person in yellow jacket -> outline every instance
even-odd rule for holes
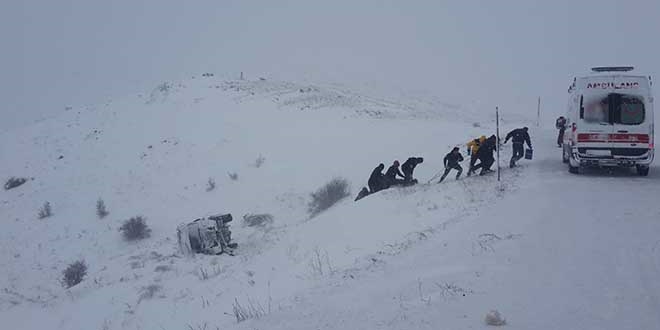
[[[481,145],[485,142],[487,138],[483,135],[478,138],[470,141],[466,144],[467,148],[467,154],[471,156],[470,160],[469,169],[467,175],[468,176],[469,176],[474,172],[475,162],[477,161],[478,157],[477,158],[477,153]]]

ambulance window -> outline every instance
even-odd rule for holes
[[[586,98],[583,102],[584,104],[582,109],[581,107],[581,117],[585,122],[592,123],[601,123],[608,124],[610,123],[609,98],[608,96],[600,96],[593,98]]]
[[[584,97],[582,94],[580,97],[580,102],[579,106],[580,116],[581,119],[584,118],[584,105],[583,100],[584,102]]]
[[[630,95],[613,94],[613,118],[614,123],[626,125],[638,125],[644,122],[645,116],[645,112],[644,103],[641,97]]]

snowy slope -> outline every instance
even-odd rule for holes
[[[549,132],[544,132],[548,143],[536,142],[538,159],[512,173],[505,172],[505,182],[516,181],[515,189],[508,188],[502,199],[460,219],[459,223],[438,230],[402,255],[377,257],[358,279],[345,281],[335,287],[302,294],[304,303],[289,311],[246,325],[240,329],[367,329],[486,329],[483,319],[489,310],[497,309],[507,319],[507,328],[518,329],[658,329],[660,318],[657,312],[660,307],[660,238],[660,209],[657,205],[657,197],[660,192],[660,175],[656,171],[647,178],[640,178],[623,171],[611,174],[595,171],[580,177],[568,175],[552,145]]]
[[[454,106],[436,100],[399,96],[380,97],[375,92],[335,85],[290,83],[266,80],[238,81],[199,76],[188,81],[164,83],[149,92],[100,105],[76,107],[55,118],[1,134],[0,141],[1,177],[22,176],[35,178],[19,188],[0,192],[0,215],[5,229],[0,233],[0,320],[13,329],[92,329],[279,328],[283,329],[336,328],[481,328],[486,311],[499,308],[511,327],[523,329],[610,328],[651,328],[660,324],[652,310],[657,310],[660,293],[656,280],[660,268],[659,209],[653,202],[659,188],[656,167],[648,178],[598,173],[577,177],[568,175],[552,142],[554,131],[533,131],[537,159],[516,170],[505,169],[503,183],[498,184],[493,176],[385,191],[353,204],[352,197],[311,220],[305,212],[310,193],[335,176],[348,178],[355,196],[375,165],[413,156],[425,157],[415,174],[424,181],[440,169],[444,153],[469,138],[493,131],[491,114],[477,108]],[[178,224],[219,211],[234,213],[233,232],[239,247],[237,256],[200,256],[186,260],[176,250],[175,229]],[[134,244],[122,241],[117,230],[123,220],[136,215],[144,215],[153,231],[150,238]],[[89,275],[81,284],[65,291],[58,282],[65,266],[82,257],[89,265]],[[248,213],[269,213],[275,216],[274,226],[260,230],[241,226],[241,215]],[[231,308],[236,304],[261,306],[269,315],[237,324]],[[103,198],[111,214],[101,221],[94,215],[96,199]],[[36,211],[46,200],[52,204],[54,216],[38,221]],[[505,113],[505,128],[511,128],[526,116]],[[204,191],[209,177],[218,182],[215,191]],[[258,157],[265,159],[263,166],[254,166]],[[227,173],[238,173],[238,181],[231,180]],[[158,288],[151,296],[148,287]]]

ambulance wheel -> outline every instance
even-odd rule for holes
[[[647,166],[642,166],[638,165],[637,167],[636,165],[637,174],[640,176],[648,176],[649,170],[650,168]]]
[[[570,173],[575,174],[579,174],[579,166],[572,166],[569,160],[568,168]]]

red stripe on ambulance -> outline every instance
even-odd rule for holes
[[[622,133],[612,134],[590,133],[579,133],[577,139],[579,143],[640,143],[650,143],[650,138],[648,134],[628,134]]]

